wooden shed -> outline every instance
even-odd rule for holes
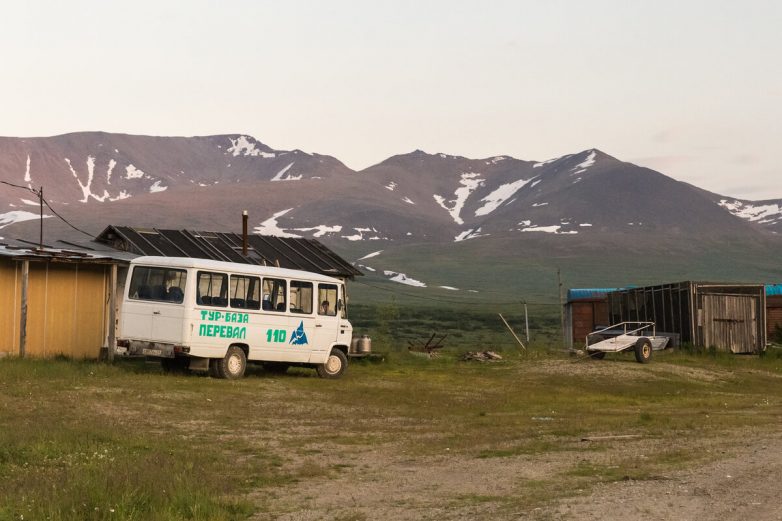
[[[97,359],[109,344],[112,334],[111,319],[115,317],[116,307],[111,305],[119,268],[127,265],[130,255],[118,253],[53,249],[19,248],[0,246],[0,348],[0,356],[50,357],[64,355],[69,357]]]
[[[713,347],[719,350],[735,353],[758,353],[765,349],[767,336],[766,315],[766,292],[764,284],[728,284],[685,281],[677,283],[626,289],[608,293],[608,304],[611,323],[627,321],[655,321],[658,332],[678,334],[682,343],[690,343],[697,347]]]
[[[564,310],[564,336],[567,349],[584,345],[586,335],[600,326],[609,326],[608,302],[607,294],[617,288],[578,288],[568,290],[567,299]]]

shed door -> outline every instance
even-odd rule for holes
[[[713,346],[722,350],[728,350],[733,353],[752,353],[756,351],[757,341],[757,299],[750,296],[707,295],[703,295],[703,330],[704,346],[709,347]]]

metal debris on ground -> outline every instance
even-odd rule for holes
[[[438,333],[433,333],[431,337],[425,343],[419,340],[413,341],[408,341],[409,346],[408,347],[409,351],[426,353],[431,357],[439,355],[438,350],[444,347],[443,341],[447,336],[447,334],[443,335],[438,341],[433,341]]]
[[[497,353],[493,351],[483,351],[481,352],[467,352],[462,355],[461,360],[464,361],[473,361],[488,362],[501,360],[504,358]]]

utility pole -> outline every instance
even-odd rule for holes
[[[559,303],[560,319],[560,324],[563,343],[565,340],[565,333],[564,312],[564,308],[562,291],[563,287],[561,276],[561,271],[559,267],[557,269],[558,299]]]
[[[43,194],[43,187],[41,186],[38,193],[39,197],[40,209],[40,234],[39,249],[43,250],[43,207],[44,203]]]

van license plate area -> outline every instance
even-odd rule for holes
[[[155,349],[145,348],[142,350],[142,354],[148,356],[161,356],[163,351],[159,349]]]

